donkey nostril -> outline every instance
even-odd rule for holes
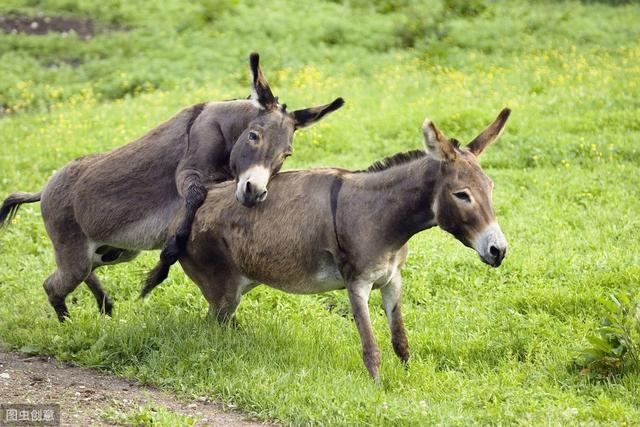
[[[252,186],[250,182],[251,181],[246,181],[245,187],[245,191],[247,194],[251,194],[252,190]]]
[[[258,202],[259,201],[263,201],[267,196],[267,190],[262,191],[257,197]]]
[[[498,258],[499,257],[501,252],[500,251],[498,248],[492,245],[491,245],[489,250],[491,255],[496,258]]]

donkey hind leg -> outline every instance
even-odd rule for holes
[[[140,297],[143,298],[157,286],[167,278],[171,265],[176,263],[185,250],[188,238],[190,234],[194,219],[197,211],[204,202],[207,194],[206,188],[202,183],[199,177],[192,175],[187,178],[185,201],[186,208],[182,219],[174,235],[170,236],[166,241],[160,255],[160,259],[147,276]]]
[[[92,271],[85,281],[95,298],[100,312],[109,316],[112,316],[113,306],[113,301],[103,289],[99,279],[95,273],[95,269],[104,265],[111,265],[131,261],[139,255],[140,251],[127,250],[113,247],[107,245],[103,245],[98,247],[92,257]]]
[[[400,273],[398,271],[388,284],[381,288],[383,303],[388,322],[390,328],[393,348],[396,354],[406,367],[410,356],[408,342],[404,326],[401,308],[401,304],[402,286]]]
[[[92,271],[89,276],[85,280],[85,282],[93,294],[95,298],[100,312],[108,316],[112,315],[113,306],[113,302],[107,293],[103,289],[99,280],[94,271]]]
[[[88,256],[85,244],[81,245],[76,245],[76,250],[72,251],[68,248],[62,253],[58,252],[56,259],[58,266],[57,270],[45,280],[43,285],[48,297],[50,303],[55,310],[59,321],[63,322],[65,318],[69,315],[65,300],[67,295],[77,288],[76,287],[90,276],[92,269],[91,261]]]

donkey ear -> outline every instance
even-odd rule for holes
[[[497,139],[501,133],[511,112],[510,108],[504,108],[499,114],[495,121],[484,130],[466,146],[470,152],[477,156],[478,156],[483,152],[485,148]]]
[[[422,128],[424,138],[424,142],[427,153],[437,160],[442,161],[453,161],[456,157],[456,152],[453,143],[446,137],[442,133],[429,119],[425,119]]]
[[[259,53],[252,53],[249,58],[252,81],[252,92],[251,99],[255,100],[261,104],[265,109],[277,105],[277,100],[272,93],[268,83],[260,68],[259,61]]]
[[[344,104],[343,98],[337,98],[329,104],[305,109],[297,110],[292,113],[295,123],[296,130],[313,124],[322,119],[326,115],[342,107]]]

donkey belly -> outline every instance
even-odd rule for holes
[[[317,262],[312,271],[298,277],[288,277],[281,280],[270,280],[266,282],[269,286],[283,291],[288,293],[299,294],[316,294],[346,288],[340,272],[331,255],[326,252],[317,259]]]
[[[126,224],[109,236],[102,236],[98,241],[104,244],[118,248],[137,251],[142,250],[151,250],[161,248],[168,235],[168,228],[176,215],[179,211],[182,205],[182,199],[175,199],[164,206],[160,206],[156,209],[148,212],[140,219],[134,222]]]
[[[324,276],[324,271],[318,274],[323,276],[322,278],[312,277],[307,280],[283,283],[282,282],[276,283],[266,283],[271,287],[288,293],[297,294],[317,294],[346,288],[343,280],[332,275],[330,276]]]
[[[332,259],[330,260],[326,259],[321,262],[318,269],[312,277],[311,280],[311,287],[317,290],[314,292],[310,293],[317,293],[341,289],[345,289],[345,284],[338,267]]]

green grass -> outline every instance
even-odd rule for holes
[[[192,426],[199,420],[193,417],[179,414],[162,407],[155,407],[148,405],[142,407],[137,405],[132,408],[123,408],[124,405],[115,405],[102,412],[101,416],[104,420],[114,425],[141,426],[165,426],[169,427],[184,426]]]
[[[86,41],[49,36],[0,35],[0,104],[10,112],[0,119],[0,193],[39,190],[51,173],[78,155],[107,150],[140,135],[182,107],[204,100],[245,96],[248,92],[247,53],[261,51],[264,71],[279,97],[293,109],[345,96],[347,106],[317,126],[295,135],[295,154],[286,164],[287,168],[325,165],[360,168],[383,156],[420,146],[420,125],[426,114],[450,137],[468,141],[507,104],[514,110],[504,135],[482,158],[483,167],[496,183],[494,199],[499,220],[511,247],[502,268],[492,271],[474,253],[440,230],[426,231],[410,241],[410,257],[404,271],[404,309],[412,356],[410,367],[404,371],[392,352],[379,294],[372,296],[372,321],[383,353],[380,388],[369,379],[359,355],[359,340],[344,291],[314,296],[295,296],[260,287],[245,297],[238,310],[240,327],[227,330],[205,320],[206,302],[179,269],[143,304],[136,300],[142,278],[158,254],[145,254],[132,263],[98,271],[117,306],[112,320],[98,315],[92,296],[83,286],[75,292],[70,321],[59,325],[40,285],[55,265],[37,205],[24,206],[9,229],[0,233],[0,341],[13,348],[55,356],[141,380],[186,396],[209,396],[239,408],[253,417],[297,424],[465,425],[470,424],[637,424],[640,417],[640,369],[609,382],[596,382],[578,374],[571,363],[606,311],[597,300],[615,291],[639,289],[640,183],[640,5],[621,2],[472,2],[472,9],[457,1],[317,2],[301,9],[295,1],[279,0],[268,8],[230,1],[165,1],[166,9],[140,10],[141,2],[7,1],[1,9],[79,14],[128,31],[105,31]],[[63,61],[75,58],[82,62],[74,70]],[[60,67],[43,66],[59,60]]]

